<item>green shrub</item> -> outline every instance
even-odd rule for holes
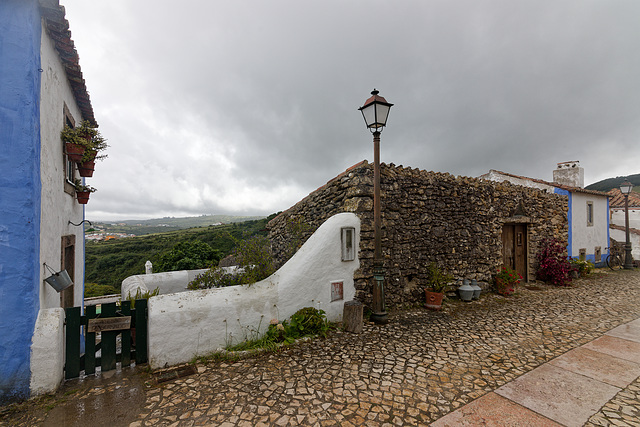
[[[191,290],[214,288],[254,283],[265,279],[275,271],[273,260],[270,251],[270,242],[266,236],[254,236],[248,239],[237,241],[234,254],[241,267],[235,271],[230,271],[215,267],[199,275],[188,284],[187,288]]]
[[[275,350],[281,344],[292,344],[296,339],[307,336],[315,336],[319,335],[325,338],[330,326],[323,310],[318,310],[312,307],[307,307],[297,311],[289,320],[281,323],[271,323],[263,336],[259,338],[246,341],[226,348],[231,351],[242,351],[260,348],[268,350]]]
[[[574,270],[578,272],[581,277],[591,273],[595,268],[594,264],[587,260],[584,261],[579,259],[570,259],[571,266]]]
[[[158,287],[151,291],[148,290],[144,292],[141,292],[140,288],[138,288],[135,295],[133,297],[129,292],[125,300],[131,301],[130,308],[133,309],[135,305],[135,300],[142,299],[148,299],[151,297],[159,295],[159,289]]]
[[[441,293],[445,290],[447,285],[453,280],[453,276],[442,271],[437,265],[438,264],[432,262],[427,266],[426,273],[426,288],[432,291],[432,292]]]
[[[312,307],[307,307],[297,311],[291,318],[287,325],[285,327],[286,335],[295,339],[296,338],[311,335],[320,335],[325,336],[329,326],[326,320],[324,311],[316,309]]]

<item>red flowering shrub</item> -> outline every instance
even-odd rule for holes
[[[557,286],[567,286],[571,281],[570,273],[572,268],[566,252],[566,244],[558,239],[543,239],[540,244],[538,252],[536,256],[538,263],[537,278],[541,280]]]
[[[508,267],[503,266],[498,272],[495,277],[496,288],[498,293],[503,296],[507,296],[511,294],[515,291],[515,286],[522,280],[522,276],[514,270]]]

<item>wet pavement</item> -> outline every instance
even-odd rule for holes
[[[0,425],[80,425],[141,426],[156,425],[179,426],[214,425],[226,426],[293,425],[344,426],[359,425],[382,426],[419,425],[537,425],[640,426],[640,320],[640,283],[640,271],[602,272],[574,281],[570,288],[556,288],[537,283],[507,298],[490,293],[472,304],[450,299],[442,312],[431,312],[420,308],[392,313],[389,324],[381,327],[367,322],[361,335],[335,331],[328,338],[304,342],[275,353],[267,353],[236,361],[213,360],[198,364],[196,374],[154,385],[153,376],[139,369],[118,373],[109,378],[69,382],[55,395],[0,409]]]

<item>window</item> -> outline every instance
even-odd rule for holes
[[[601,262],[601,246],[596,246],[595,249],[595,262]]]
[[[587,220],[587,226],[593,226],[593,202],[589,201],[587,203],[587,210],[586,214]]]
[[[579,260],[584,261],[586,260],[586,248],[580,248],[579,251]]]
[[[64,188],[65,192],[71,195],[75,194],[73,183],[76,177],[75,172],[76,168],[74,162],[70,160],[66,154],[64,154],[64,172],[65,176],[64,183]],[[71,115],[67,106],[65,102],[63,109],[64,121],[64,125],[68,126],[72,128],[75,127],[75,121]],[[63,153],[65,148],[63,143]]]
[[[342,261],[350,261],[355,260],[355,228],[351,227],[342,227],[341,230],[342,257]]]

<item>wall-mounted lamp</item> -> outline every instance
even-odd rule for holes
[[[68,221],[68,224],[70,224],[74,226],[79,226],[86,222],[89,223],[90,226],[92,226],[92,223],[88,220],[84,220],[80,222],[81,223],[76,224],[70,221]]]

